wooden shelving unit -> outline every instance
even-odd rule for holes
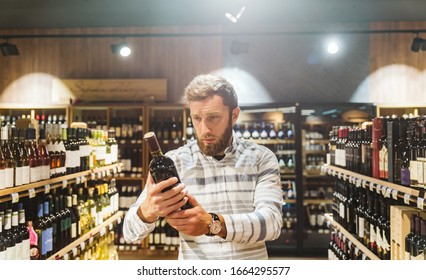
[[[357,239],[343,227],[333,219],[333,215],[329,213],[324,214],[326,221],[330,223],[330,227],[331,226],[335,228],[340,232],[348,239],[371,260],[380,260],[379,258],[366,247]]]
[[[105,234],[108,226],[110,231],[114,228],[112,227],[114,222],[120,223],[123,216],[123,211],[119,211],[113,215],[108,219],[85,234],[81,236],[76,240],[66,246],[59,251],[55,253],[50,257],[49,256],[48,260],[55,260],[59,259],[66,254],[71,251],[78,246],[81,246],[82,243],[98,233],[101,235]]]

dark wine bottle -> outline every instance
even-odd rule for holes
[[[172,177],[176,177],[178,179],[177,183],[164,189],[163,192],[169,190],[178,185],[181,181],[173,161],[170,157],[166,156],[163,154],[157,139],[153,132],[149,132],[144,135],[144,139],[148,145],[152,158],[149,165],[149,170],[156,184],[164,180],[166,180]],[[187,209],[193,207],[188,201],[181,209]]]

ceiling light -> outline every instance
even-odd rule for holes
[[[111,49],[113,54],[119,54],[124,57],[126,57],[130,55],[131,54],[131,50],[129,46],[128,46],[126,42],[122,42],[115,44],[111,44]]]
[[[333,41],[329,43],[327,47],[327,52],[330,54],[335,54],[339,51],[339,47],[337,43]]]
[[[244,12],[246,8],[244,5],[243,8],[242,6],[236,16],[234,16],[230,13],[225,13],[225,17],[229,19],[231,22],[236,23],[240,17],[241,17]]]
[[[4,57],[5,56],[15,56],[19,55],[19,51],[16,45],[15,44],[11,44],[8,42],[6,42],[0,45],[0,47],[1,51]]]

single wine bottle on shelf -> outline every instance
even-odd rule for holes
[[[156,184],[164,180],[166,180],[172,177],[176,177],[179,181],[177,183],[163,190],[163,192],[169,190],[178,185],[181,181],[177,171],[174,163],[172,159],[168,157],[163,154],[157,139],[153,132],[149,132],[144,135],[144,140],[147,142],[152,158],[149,165],[149,170]],[[187,209],[193,207],[188,201],[181,209]]]

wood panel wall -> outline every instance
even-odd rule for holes
[[[386,33],[384,34],[375,34],[370,36],[370,84],[371,88],[370,101],[379,104],[393,104],[398,106],[411,105],[426,105],[426,51],[420,52],[413,52],[410,50],[413,39],[416,35],[408,33]],[[371,24],[371,29],[376,30],[413,30],[426,29],[426,22],[379,22]],[[426,34],[419,34],[420,37],[426,39]]]
[[[201,37],[191,36],[191,33],[208,32],[217,32],[219,27],[210,27],[158,28],[112,28],[90,29],[40,30],[12,30],[0,32],[4,34],[60,34],[64,35],[79,34],[177,34],[188,33],[188,37],[182,36],[136,37],[126,38],[126,42],[132,47],[133,51],[132,55],[126,58],[113,55],[110,48],[110,44],[121,42],[120,38],[42,38],[10,39],[11,43],[17,44],[20,52],[19,56],[0,57],[0,103],[63,104],[69,102],[70,95],[65,92],[55,93],[51,92],[52,79],[130,79],[163,78],[168,80],[168,101],[172,103],[181,102],[181,95],[184,87],[195,75],[214,71],[222,67],[222,37],[217,36]]]

